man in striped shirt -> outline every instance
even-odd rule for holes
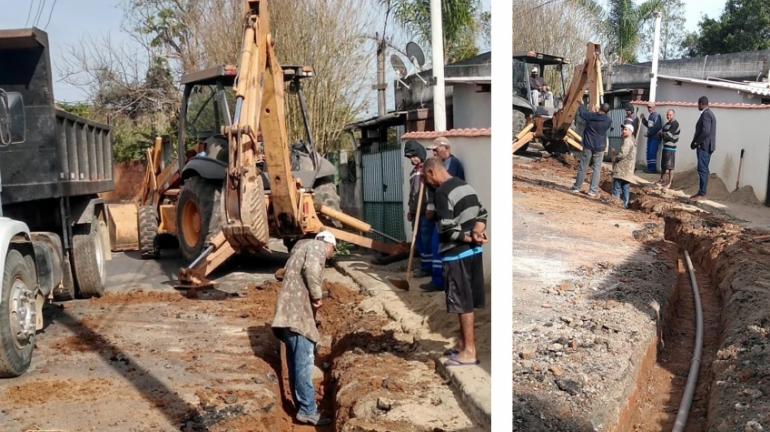
[[[444,282],[448,313],[457,313],[459,317],[461,336],[457,348],[452,351],[445,365],[450,366],[475,365],[479,363],[476,354],[474,320],[474,309],[484,307],[484,281],[482,255],[482,245],[487,242],[486,229],[487,213],[481,204],[474,189],[462,180],[449,174],[441,159],[432,158],[426,161],[423,168],[425,181],[435,188],[434,199],[440,234],[440,249],[444,270]]]

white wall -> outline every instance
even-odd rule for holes
[[[452,153],[463,163],[467,183],[471,185],[476,191],[483,206],[487,209],[489,216],[487,230],[490,241],[495,241],[492,229],[494,221],[491,198],[491,141],[489,135],[479,137],[449,137],[452,144]],[[483,247],[484,253],[483,257],[485,277],[485,281],[489,284],[491,273],[491,253],[490,244],[488,243]],[[404,206],[408,209],[408,181],[405,180],[404,193]],[[405,157],[404,173],[408,180],[408,174],[412,169],[411,164]],[[433,139],[417,140],[424,146],[430,144]],[[411,240],[411,223],[404,223]],[[506,241],[506,239],[498,239],[498,241]]]
[[[770,106],[754,109],[711,106],[717,121],[717,130],[716,151],[712,156],[709,168],[711,173],[717,174],[725,183],[731,192],[736,185],[741,148],[745,150],[741,171],[740,186],[751,185],[759,200],[764,203],[768,191],[767,186],[770,161]],[[673,107],[680,125],[681,131],[676,158],[676,171],[680,172],[697,169],[696,151],[689,148],[694,136],[695,126],[700,114],[696,106],[677,106],[663,102],[657,104],[657,111],[664,115],[666,110]],[[638,146],[637,163],[643,165],[646,158],[646,138],[642,138],[647,130],[642,126]]]
[[[454,84],[453,103],[453,128],[457,129],[466,128],[487,128],[491,127],[491,92],[478,92],[478,86],[474,84]]]
[[[761,98],[757,96],[753,97],[749,94],[730,89],[719,88],[715,87],[705,87],[705,85],[686,82],[682,82],[678,84],[674,81],[666,79],[659,79],[658,84],[657,99],[663,101],[673,101],[696,102],[699,97],[705,94],[709,99],[711,103],[736,103],[757,104],[761,104]]]

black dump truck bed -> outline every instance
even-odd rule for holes
[[[0,30],[0,88],[8,94],[21,95],[23,103],[25,135],[23,141],[0,146],[0,173],[2,184],[2,205],[68,196],[90,195],[114,189],[112,154],[112,143],[109,126],[78,117],[56,108],[53,97],[52,76],[47,34],[39,29]]]

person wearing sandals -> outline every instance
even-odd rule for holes
[[[675,118],[675,110],[669,109],[666,113],[666,122],[661,131],[660,136],[663,146],[661,165],[661,177],[659,183],[662,187],[666,189],[670,188],[673,180],[673,171],[675,168],[675,159],[680,130],[678,121]],[[664,176],[667,174],[667,181],[664,181]]]
[[[460,341],[455,351],[450,353],[445,365],[451,366],[479,365],[476,353],[474,319],[474,309],[483,308],[485,302],[482,245],[487,242],[486,230],[487,212],[480,202],[474,189],[462,180],[451,175],[441,160],[437,158],[431,158],[426,161],[423,168],[425,181],[435,188],[434,200],[437,218],[439,222],[440,245],[443,267],[445,292],[448,313],[458,314],[460,329]]]
[[[636,140],[634,137],[634,127],[630,124],[624,124],[622,132],[623,140],[619,153],[614,153],[612,159],[613,163],[612,174],[613,178],[612,195],[616,198],[621,198],[621,192],[624,208],[628,208],[630,197],[630,184],[634,179],[634,173],[636,154]]]

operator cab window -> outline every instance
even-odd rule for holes
[[[196,85],[192,90],[189,97],[186,119],[186,126],[188,137],[188,144],[193,145],[206,141],[207,138],[221,134],[221,127],[224,123],[221,104],[217,94],[217,89],[216,85]]]

